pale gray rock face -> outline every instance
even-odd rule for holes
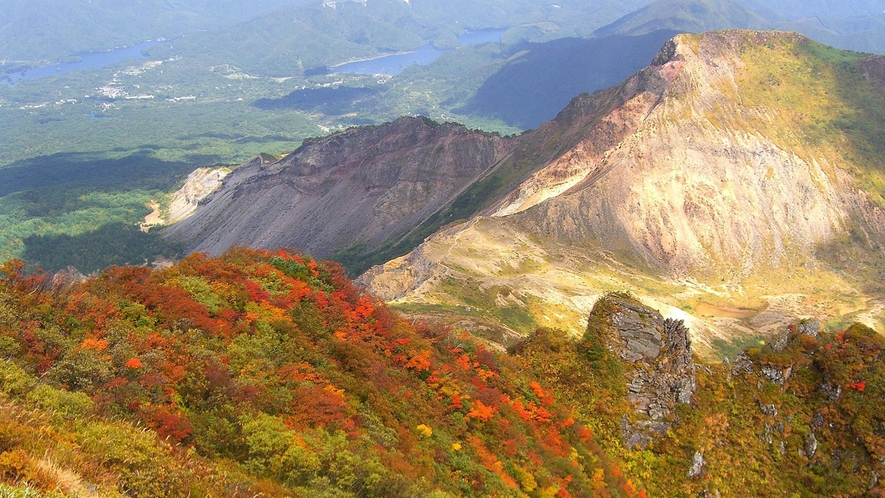
[[[696,450],[692,459],[692,463],[687,475],[690,478],[694,478],[698,477],[702,473],[703,467],[706,463],[703,457],[703,454]]]
[[[812,337],[817,338],[820,327],[820,322],[816,320],[806,320],[808,321],[803,321],[797,324],[797,330],[801,333]]]
[[[785,367],[774,365],[762,365],[760,368],[762,376],[769,381],[777,384],[782,385],[790,378],[793,369],[792,366]]]
[[[422,118],[405,117],[387,124],[349,129],[324,138],[306,140],[300,148],[277,162],[253,161],[234,170],[224,178],[222,186],[200,201],[191,215],[166,230],[167,236],[185,244],[187,249],[218,254],[235,245],[273,249],[286,247],[308,252],[319,259],[360,243],[366,251],[373,249],[398,232],[411,228],[427,218],[513,149],[514,141],[489,134],[474,132],[456,124],[436,124]]]
[[[622,359],[631,363],[639,361],[651,362],[659,356],[661,349],[662,332],[654,323],[663,321],[661,315],[656,311],[624,301],[618,303],[624,311],[612,315],[612,321],[619,331],[622,344],[619,353]]]
[[[807,458],[812,458],[815,454],[817,450],[818,446],[818,441],[814,434],[810,433],[806,439],[804,447]]]
[[[760,409],[763,414],[771,416],[778,416],[778,410],[774,404],[762,404],[760,401]]]
[[[790,337],[788,332],[783,333],[779,334],[771,344],[772,351],[777,352],[781,352],[788,346]]]
[[[610,316],[610,325],[604,333],[605,345],[629,365],[625,372],[627,378],[627,398],[635,407],[634,420],[622,420],[625,443],[630,447],[644,447],[655,433],[665,433],[672,423],[672,410],[675,405],[690,403],[696,384],[689,332],[681,320],[664,319],[659,312],[630,299],[613,296],[600,298],[608,301],[601,309],[615,309]]]

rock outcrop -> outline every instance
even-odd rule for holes
[[[53,275],[50,282],[50,288],[53,290],[59,290],[84,281],[88,278],[73,266],[68,266],[67,268],[60,270]]]
[[[230,172],[230,168],[223,167],[215,168],[204,167],[196,170],[189,174],[181,188],[173,194],[168,207],[168,218],[165,222],[169,224],[173,224],[186,218],[195,212],[201,202],[221,187],[223,180]],[[262,160],[259,156],[243,167],[248,167],[262,164]]]
[[[593,342],[597,336],[606,348],[618,356],[625,366],[624,373],[627,384],[627,398],[634,407],[634,416],[621,422],[627,447],[644,447],[653,435],[665,432],[672,422],[672,410],[675,405],[690,403],[696,386],[690,336],[688,330],[680,320],[664,319],[658,311],[642,304],[631,297],[608,293],[597,302],[588,321],[588,330],[584,338]]]

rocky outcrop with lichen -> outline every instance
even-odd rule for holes
[[[609,294],[598,300],[589,318],[585,341],[595,342],[616,355],[624,364],[624,374],[627,385],[627,400],[635,407],[632,416],[624,418],[622,425],[625,444],[629,447],[644,447],[653,435],[664,433],[672,422],[672,410],[675,405],[690,403],[696,386],[690,336],[682,321],[663,317],[658,311],[644,305],[629,295]]]

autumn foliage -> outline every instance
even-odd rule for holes
[[[549,496],[585,496],[594,489],[619,490],[597,467],[600,452],[589,431],[555,395],[505,355],[496,354],[462,332],[403,320],[386,306],[356,289],[337,265],[286,252],[235,249],[216,259],[198,253],[161,272],[139,267],[113,267],[85,282],[66,289],[50,289],[45,277],[24,275],[18,262],[5,263],[0,272],[0,352],[13,354],[16,371],[29,381],[18,391],[0,374],[0,392],[31,404],[36,388],[61,397],[77,395],[77,412],[59,423],[79,418],[126,433],[121,424],[148,429],[159,449],[186,459],[195,472],[182,474],[161,490],[155,480],[142,481],[144,469],[109,480],[99,467],[84,471],[106,487],[137,495],[185,495],[198,488],[216,495],[254,494],[311,496],[334,488],[343,496],[417,496],[437,490],[463,496],[530,494]],[[17,443],[5,446],[0,424],[0,483],[22,484],[25,471],[4,471],[2,458],[14,458]],[[117,466],[105,446],[97,445],[95,461]],[[237,485],[222,493],[216,488],[235,481]],[[213,467],[215,461],[228,462],[227,467]]]
[[[27,274],[17,260],[0,264],[0,496],[57,493],[76,496],[505,496],[560,497],[656,496],[883,495],[878,476],[885,475],[884,337],[859,323],[835,333],[807,334],[794,326],[764,348],[751,348],[734,363],[698,365],[692,403],[673,406],[673,423],[641,449],[627,449],[623,443],[623,420],[634,415],[622,363],[602,345],[541,328],[503,354],[462,331],[403,318],[352,285],[338,266],[288,252],[235,249],[216,259],[196,253],[164,271],[118,266],[75,286],[53,289],[44,273]],[[701,474],[687,477],[696,451],[705,458]]]

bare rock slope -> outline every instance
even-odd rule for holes
[[[401,118],[385,125],[355,128],[320,139],[308,140],[295,152],[272,164],[254,161],[235,170],[224,178],[222,187],[202,202],[192,215],[168,229],[169,236],[185,243],[189,249],[217,254],[236,244],[264,248],[293,247],[323,258],[358,243],[372,249],[400,231],[410,228],[426,218],[508,153],[513,142],[494,135],[470,131],[460,125],[440,124],[421,118]]]
[[[596,297],[607,290],[628,289],[656,308],[665,308],[688,322],[707,353],[719,338],[767,333],[799,317],[818,316],[833,320],[858,319],[881,329],[882,289],[876,286],[883,261],[881,242],[885,234],[880,128],[884,125],[883,58],[829,49],[796,34],[731,30],[697,35],[679,35],[665,45],[652,64],[614,90],[576,99],[563,115],[582,107],[598,109],[566,130],[538,131],[530,140],[563,148],[557,156],[538,165],[536,172],[497,204],[466,223],[440,231],[411,254],[368,272],[360,281],[387,300],[456,313],[479,323],[495,322],[518,332],[536,325],[562,326],[578,332]],[[503,302],[512,312],[500,313]]]

